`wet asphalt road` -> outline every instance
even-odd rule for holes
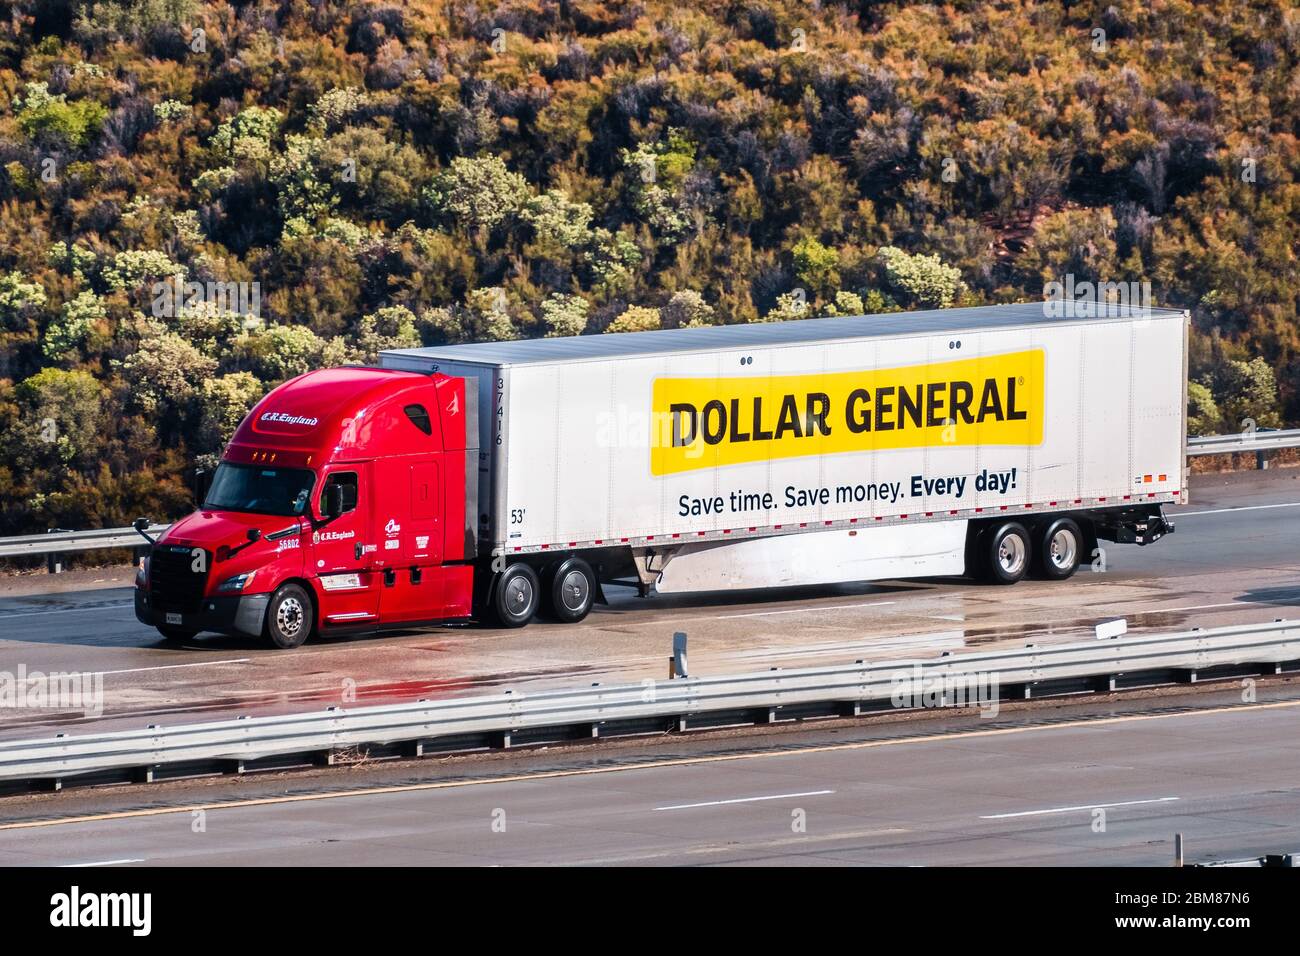
[[[154,632],[134,621],[129,587],[0,597],[0,671],[95,671],[104,673],[106,709],[101,718],[50,710],[0,712],[0,735],[9,737],[321,708],[355,699],[360,703],[663,677],[674,630],[689,633],[692,673],[706,674],[871,659],[923,657],[970,647],[1013,646],[1079,639],[1102,617],[1126,616],[1132,630],[1212,626],[1300,616],[1300,469],[1193,479],[1191,505],[1172,511],[1178,532],[1150,547],[1109,546],[1105,572],[1083,571],[1065,583],[1026,581],[1008,589],[948,579],[777,591],[638,598],[629,590],[610,588],[612,602],[575,627],[537,622],[522,630],[496,630],[465,625],[320,641],[293,652],[271,652],[253,641],[205,635],[182,647],[165,646]]]

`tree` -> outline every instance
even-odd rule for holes
[[[541,308],[542,321],[547,330],[547,337],[580,335],[585,330],[588,320],[589,304],[582,296],[553,293],[543,301]]]
[[[254,375],[248,372],[236,372],[205,380],[200,389],[199,449],[210,454],[218,454],[232,436],[239,424],[262,395],[262,385]]]
[[[85,147],[99,132],[108,112],[104,106],[92,100],[69,102],[65,94],[51,95],[46,82],[27,83],[24,93],[18,102],[18,123],[23,132],[32,139],[50,141],[53,145],[79,149]]]
[[[46,368],[18,384],[15,395],[22,411],[18,460],[30,467],[84,467],[93,461],[104,440],[103,391],[99,383],[87,371]]]
[[[762,317],[761,322],[773,322],[794,321],[810,317],[810,309],[806,299],[799,291],[782,293],[777,298],[775,306]]]
[[[91,291],[85,290],[64,304],[58,316],[47,326],[42,344],[43,354],[52,359],[63,359],[74,353],[85,341],[95,326],[107,319],[107,311],[101,299]]]
[[[963,287],[959,271],[942,263],[937,255],[911,255],[895,247],[887,246],[880,249],[879,258],[884,268],[886,281],[896,294],[909,304],[930,308],[947,308]]]
[[[633,305],[628,307],[614,319],[605,331],[610,333],[633,332],[657,330],[661,328],[660,310],[654,308]]]
[[[388,306],[361,317],[356,338],[356,351],[365,364],[378,364],[380,351],[389,349],[412,348],[420,345],[420,337],[417,327],[417,318],[406,306]]]
[[[821,295],[838,286],[841,280],[837,270],[839,262],[839,254],[835,249],[826,247],[814,238],[803,238],[793,246],[792,252],[797,278],[814,292]]]
[[[715,311],[698,292],[691,290],[682,290],[674,293],[660,311],[661,322],[664,328],[695,327],[714,324]]]
[[[27,281],[19,271],[12,271],[0,277],[0,324],[12,328],[18,328],[34,311],[44,307],[47,302],[47,296],[43,287],[38,283]]]
[[[137,349],[119,363],[128,382],[134,400],[143,411],[150,414],[171,410],[185,413],[202,383],[214,374],[217,368],[217,361],[174,332],[165,332],[142,339]]]
[[[1200,382],[1189,382],[1187,387],[1188,409],[1187,431],[1189,435],[1198,436],[1217,434],[1221,423],[1222,417],[1209,388]]]
[[[479,158],[456,157],[448,168],[436,173],[424,196],[435,215],[459,225],[473,233],[486,233],[521,209],[528,195],[528,185],[522,176],[509,170],[499,156],[490,155]]]

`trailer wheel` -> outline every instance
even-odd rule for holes
[[[263,631],[263,636],[278,649],[292,649],[304,644],[314,628],[314,606],[311,596],[300,584],[287,583],[280,586],[273,594],[267,608]]]
[[[504,627],[514,628],[526,625],[538,609],[541,588],[537,574],[527,564],[514,564],[507,567],[497,579],[492,591],[490,605],[496,622]]]
[[[589,564],[581,558],[571,557],[564,561],[547,576],[548,613],[561,623],[576,623],[585,618],[591,609],[596,591],[595,576]]]
[[[1048,524],[1043,531],[1039,540],[1039,546],[1035,554],[1035,565],[1042,576],[1051,580],[1063,580],[1073,575],[1080,563],[1084,539],[1083,533],[1076,522],[1068,518],[1062,518]]]
[[[995,527],[983,537],[982,557],[987,579],[994,584],[1013,584],[1024,578],[1030,563],[1030,537],[1025,527],[1017,522],[1009,522]]]
[[[173,626],[159,625],[155,628],[163,638],[168,642],[177,643],[192,639],[198,634],[198,631]]]

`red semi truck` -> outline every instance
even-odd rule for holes
[[[1034,570],[1047,579],[1066,579],[1085,561],[1097,566],[1100,541],[1146,544],[1173,530],[1160,509],[1185,501],[1186,314],[1160,308],[1084,318],[1056,315],[1034,304],[391,351],[382,356],[384,368],[337,368],[306,373],[271,390],[237,428],[200,508],[166,529],[136,577],[136,616],[173,640],[205,631],[262,636],[279,648],[295,647],[311,636],[476,617],[518,627],[539,613],[566,623],[581,620],[611,581],[664,592],[742,589],[962,574],[1010,585]]]

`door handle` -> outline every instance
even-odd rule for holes
[[[354,544],[354,557],[356,560],[360,560],[364,552],[364,547],[362,543],[358,542]]]

